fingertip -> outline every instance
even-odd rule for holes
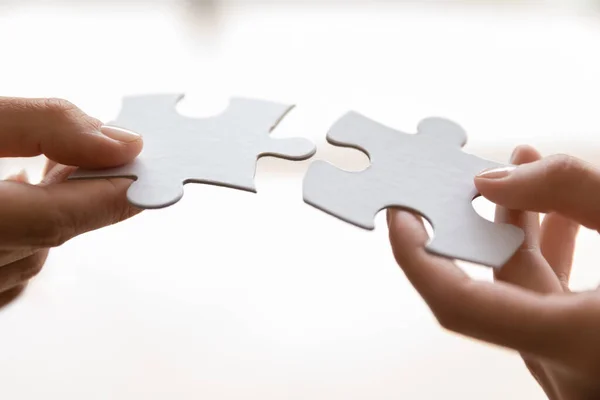
[[[45,186],[62,182],[66,181],[67,179],[77,168],[72,166],[68,166],[56,163],[53,168],[46,173],[39,184],[39,186]]]
[[[45,164],[42,174],[43,178],[44,177],[50,173],[58,164],[57,162],[52,160],[48,159],[46,163]]]
[[[141,137],[133,141],[127,142],[116,140],[102,134],[97,134],[97,139],[100,139],[100,143],[96,142],[95,146],[90,145],[90,143],[86,143],[86,145],[81,147],[81,152],[76,159],[63,163],[73,167],[78,167],[86,169],[98,169],[119,167],[130,163],[141,153],[143,146],[143,142]]]
[[[130,143],[135,142],[141,139],[141,135],[137,134],[138,133],[122,128],[108,125],[104,125],[99,128],[101,133],[109,138],[122,143]]]
[[[140,154],[143,148],[143,139],[141,135],[135,132],[123,128],[105,125],[100,128],[100,133],[110,140],[112,142],[116,144],[120,147],[120,164],[124,164],[130,162]]]
[[[511,165],[507,165],[499,167],[484,170],[475,176],[474,183],[477,190],[481,195],[489,199],[488,195],[493,195],[495,190],[500,190],[504,187],[508,188],[506,185],[510,182],[515,175],[520,175],[523,169],[528,170],[528,168],[523,168],[522,165],[537,162],[542,158],[541,154],[534,148],[528,145],[519,145],[514,150],[510,158]]]
[[[474,181],[476,188],[484,193],[489,188],[507,180],[509,178],[513,176],[515,171],[520,165],[535,162],[540,160],[542,156],[536,149],[528,145],[519,145],[514,150],[510,158],[511,165],[507,165],[495,168],[485,169],[475,176]]]
[[[510,161],[512,164],[519,165],[536,161],[542,158],[542,155],[533,147],[529,145],[520,145],[516,147],[511,156]]]
[[[507,166],[485,170],[479,173],[474,179],[474,185],[479,194],[488,199],[494,201],[495,193],[505,187],[512,173],[516,168],[516,166],[512,166]]]
[[[482,197],[500,207],[507,207],[511,201],[516,195],[515,191],[516,189],[512,181],[507,177],[495,179],[490,179],[483,177],[475,177],[474,184],[476,190]]]
[[[389,224],[390,238],[393,242],[398,244],[403,247],[407,246],[412,247],[421,247],[425,245],[429,239],[429,237],[420,216],[416,215],[409,211],[401,209],[389,209]]]
[[[134,160],[140,154],[143,149],[144,141],[143,143],[143,139],[140,135],[136,140],[122,144],[125,146],[126,150],[125,152],[127,157],[127,162],[130,162]]]
[[[108,129],[103,127],[90,127],[88,123],[83,127],[75,124],[68,133],[64,133],[63,137],[54,141],[45,142],[42,152],[52,161],[64,165],[88,169],[109,168],[118,167],[130,163],[140,154],[143,146],[141,135],[130,136],[122,130],[117,130],[112,127]]]
[[[24,168],[18,172],[19,173],[9,175],[9,176],[4,179],[7,181],[11,181],[21,183],[28,183],[29,181],[29,177],[27,172]]]

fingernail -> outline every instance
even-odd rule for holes
[[[515,166],[506,166],[504,167],[495,168],[482,171],[478,176],[479,178],[490,179],[502,179],[508,177],[512,171],[517,167]]]
[[[509,161],[511,163],[513,163],[516,158],[519,151],[519,147],[516,147],[511,154]]]
[[[68,166],[60,164],[56,164],[43,178],[40,184],[43,186],[65,181],[71,173],[75,171],[77,167]]]
[[[19,173],[11,174],[4,180],[11,181],[22,183],[26,183],[29,181],[29,177],[27,171],[23,169],[18,172]]]
[[[110,126],[102,126],[100,130],[106,136],[114,140],[126,143],[132,142],[137,140],[141,137],[137,133],[121,128]]]

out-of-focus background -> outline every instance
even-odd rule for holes
[[[382,213],[373,232],[361,231],[302,203],[301,176],[311,161],[322,158],[350,171],[366,168],[369,160],[359,151],[335,148],[324,141],[328,127],[350,108],[403,131],[413,132],[420,119],[434,115],[449,117],[463,125],[470,134],[466,152],[505,162],[516,144],[529,143],[546,153],[568,153],[596,163],[600,153],[600,2],[596,1],[201,1],[52,1],[0,0],[0,96],[64,97],[99,119],[109,121],[116,115],[123,95],[163,92],[187,92],[178,110],[189,116],[219,113],[230,96],[251,96],[297,105],[273,134],[280,137],[305,136],[316,141],[319,153],[310,161],[298,163],[261,159],[257,173],[257,195],[203,185],[186,185],[184,200],[167,209],[145,213],[124,223],[76,238],[52,253],[45,269],[18,299],[0,310],[0,397],[13,400],[48,399],[278,399],[544,399],[543,395],[516,354],[444,332],[392,260]],[[572,284],[575,289],[593,288],[600,282],[600,272],[594,260],[598,234],[582,231]],[[0,160],[1,175],[25,166],[33,177],[39,175],[43,159]],[[463,265],[477,279],[490,279],[489,269]],[[479,200],[475,208],[490,219],[494,206]]]

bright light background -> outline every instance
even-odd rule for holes
[[[392,260],[382,214],[374,232],[362,232],[302,203],[301,180],[308,164],[269,159],[260,161],[257,176],[258,195],[219,188],[188,184],[184,199],[178,204],[78,238],[53,252],[46,268],[18,300],[0,311],[0,396],[9,399],[162,399],[168,396],[180,399],[414,399],[451,398],[472,399],[545,398],[515,354],[443,332]],[[315,159],[325,159],[345,169],[360,170],[369,163],[359,151],[337,149],[323,142],[328,127],[345,111],[353,109],[396,128],[412,133],[421,118],[433,115],[447,116],[463,125],[470,135],[466,151],[505,162],[516,144],[530,143],[548,154],[562,151],[596,163],[600,146],[599,98],[600,88],[600,8],[595,2],[436,2],[248,1],[244,2],[110,1],[36,2],[0,0],[0,95],[64,97],[105,122],[116,116],[122,95],[170,91],[188,93],[179,110],[188,115],[207,115],[222,110],[230,96],[253,96],[297,105],[273,135],[310,137],[319,145]],[[582,232],[574,279],[575,289],[595,288],[600,279],[594,260],[597,234]],[[2,174],[25,165],[35,177],[43,159],[2,161]],[[489,279],[489,270],[467,267],[475,278]],[[481,202],[477,209],[489,218],[494,208]]]

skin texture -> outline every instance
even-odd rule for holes
[[[124,179],[107,179],[88,181],[64,182],[76,167],[97,168],[119,166],[133,160],[142,150],[143,142],[141,136],[125,131],[103,126],[101,122],[89,116],[69,102],[58,99],[29,99],[0,97],[0,157],[30,157],[44,154],[48,159],[42,182],[35,185],[29,183],[26,175],[22,173],[9,177],[0,183],[0,285],[0,306],[6,304],[21,292],[29,280],[40,272],[48,256],[50,248],[59,246],[74,237],[124,220],[136,214],[140,211],[130,207],[126,199],[126,191],[132,181]]]
[[[442,327],[453,332],[520,352],[528,368],[551,400],[600,399],[600,291],[574,293],[569,290],[569,281],[577,233],[581,225],[594,230],[600,229],[600,170],[578,159],[561,155],[542,158],[536,150],[524,146],[516,149],[510,161],[518,166],[511,170],[487,171],[475,178],[475,184],[482,195],[497,205],[495,221],[513,223],[524,229],[527,238],[516,254],[495,275],[494,283],[474,281],[451,261],[427,253],[423,247],[429,240],[420,216],[402,210],[392,209],[388,211],[389,238],[396,261],[429,307]],[[541,225],[539,213],[546,214]]]
[[[552,400],[600,398],[600,292],[572,293],[568,285],[577,234],[580,226],[600,230],[600,171],[582,161],[564,156],[554,156],[543,159],[533,148],[521,147],[514,152],[512,163],[521,165],[513,171],[492,171],[477,177],[475,183],[481,194],[497,204],[496,221],[516,224],[526,231],[525,243],[509,262],[496,274],[494,283],[473,281],[451,261],[428,254],[423,248],[429,239],[420,217],[402,210],[388,210],[389,237],[395,259],[445,329],[520,352],[531,373]],[[66,101],[55,99],[0,98],[0,157],[29,157],[44,154],[49,159],[42,183],[32,186],[24,174],[17,174],[0,183],[0,307],[13,299],[42,268],[52,247],[59,246],[74,237],[130,218],[141,211],[130,207],[125,193],[132,181],[125,179],[112,179],[66,182],[67,176],[77,167],[94,168],[113,167],[131,162],[142,150],[142,139],[134,134],[108,128]],[[538,213],[547,214],[542,223]]]

